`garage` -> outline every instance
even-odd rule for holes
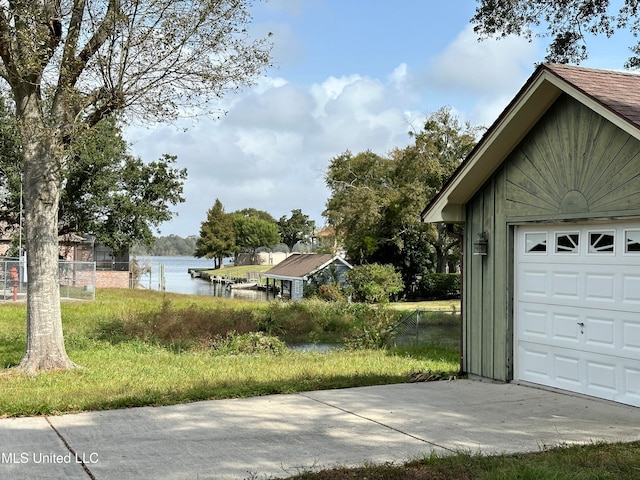
[[[541,64],[464,160],[454,174],[421,213],[423,222],[461,225],[463,252],[462,292],[461,371],[473,379],[529,383],[640,407],[640,74],[554,64]]]
[[[552,226],[522,226],[517,228],[516,255],[515,354],[515,379],[594,396],[640,407],[640,223],[621,224],[568,224]]]

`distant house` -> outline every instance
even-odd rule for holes
[[[89,235],[83,236],[74,233],[59,235],[59,260],[66,262],[96,262],[96,288],[108,287],[127,288],[131,286],[129,258],[129,252],[127,248],[117,255],[109,248],[95,241],[94,237]],[[0,256],[6,256],[13,240],[14,231],[6,229],[6,225],[0,227]]]
[[[80,245],[84,242],[84,238],[76,234],[70,233],[70,234],[59,235],[59,258],[65,260],[75,260],[76,251],[78,250]],[[10,249],[13,243],[17,244],[17,230],[15,230],[8,228],[6,223],[0,223],[0,256],[6,256]]]
[[[339,247],[336,233],[334,227],[328,226],[314,233],[311,238],[312,242],[312,249],[316,250],[319,249],[326,249],[331,251],[335,255],[339,253]]]
[[[330,283],[334,278],[340,283],[344,283],[344,275],[353,267],[341,257],[328,254],[293,254],[263,274],[266,279],[268,289],[270,280],[273,279],[273,285],[277,287],[278,281],[281,294],[285,298],[296,300],[302,299],[305,287],[312,279],[321,283]]]

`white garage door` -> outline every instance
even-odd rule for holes
[[[640,223],[627,224],[579,224],[520,226],[516,231],[515,367],[516,379],[581,393],[640,407]]]

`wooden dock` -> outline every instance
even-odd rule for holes
[[[217,275],[211,275],[208,270],[202,269],[193,269],[188,269],[189,275],[193,278],[200,278],[215,284],[224,285],[231,289],[250,289],[254,288],[259,289],[262,287],[260,272],[247,272],[246,278],[241,278]]]

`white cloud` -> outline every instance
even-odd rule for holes
[[[499,40],[494,39],[478,40],[472,26],[468,25],[447,48],[429,61],[426,73],[422,76],[424,81],[433,86],[434,90],[453,100],[457,106],[466,105],[467,119],[474,124],[489,126],[493,122],[510,101],[533,71],[536,62],[540,60],[540,47],[536,41],[530,42],[520,37],[506,37]]]
[[[402,90],[406,87],[408,75],[408,67],[406,63],[402,63],[396,67],[389,77],[390,83],[392,85],[398,90]]]
[[[433,85],[444,91],[460,90],[481,95],[491,94],[500,92],[522,82],[524,73],[532,70],[535,62],[539,60],[537,44],[518,37],[507,37],[499,40],[489,39],[479,42],[472,26],[468,25],[445,50],[429,62],[428,79]]]
[[[490,125],[532,71],[536,46],[517,39],[477,42],[470,27],[464,29],[448,47],[429,61],[427,71],[420,72],[405,63],[400,63],[383,79],[367,77],[364,72],[340,76],[328,75],[308,85],[297,84],[283,77],[263,77],[255,87],[225,101],[227,115],[216,121],[202,120],[187,131],[164,126],[149,130],[133,128],[128,131],[128,137],[135,141],[134,153],[146,160],[156,159],[163,153],[177,154],[180,166],[188,167],[190,177],[185,185],[186,203],[178,207],[180,216],[162,228],[162,234],[175,233],[184,236],[197,233],[200,225],[216,198],[220,199],[228,212],[249,207],[265,210],[277,218],[299,207],[321,226],[327,193],[322,177],[331,158],[347,150],[355,153],[369,149],[381,155],[409,143],[408,130],[420,126],[417,119],[444,106],[451,106],[462,118],[476,124]]]

